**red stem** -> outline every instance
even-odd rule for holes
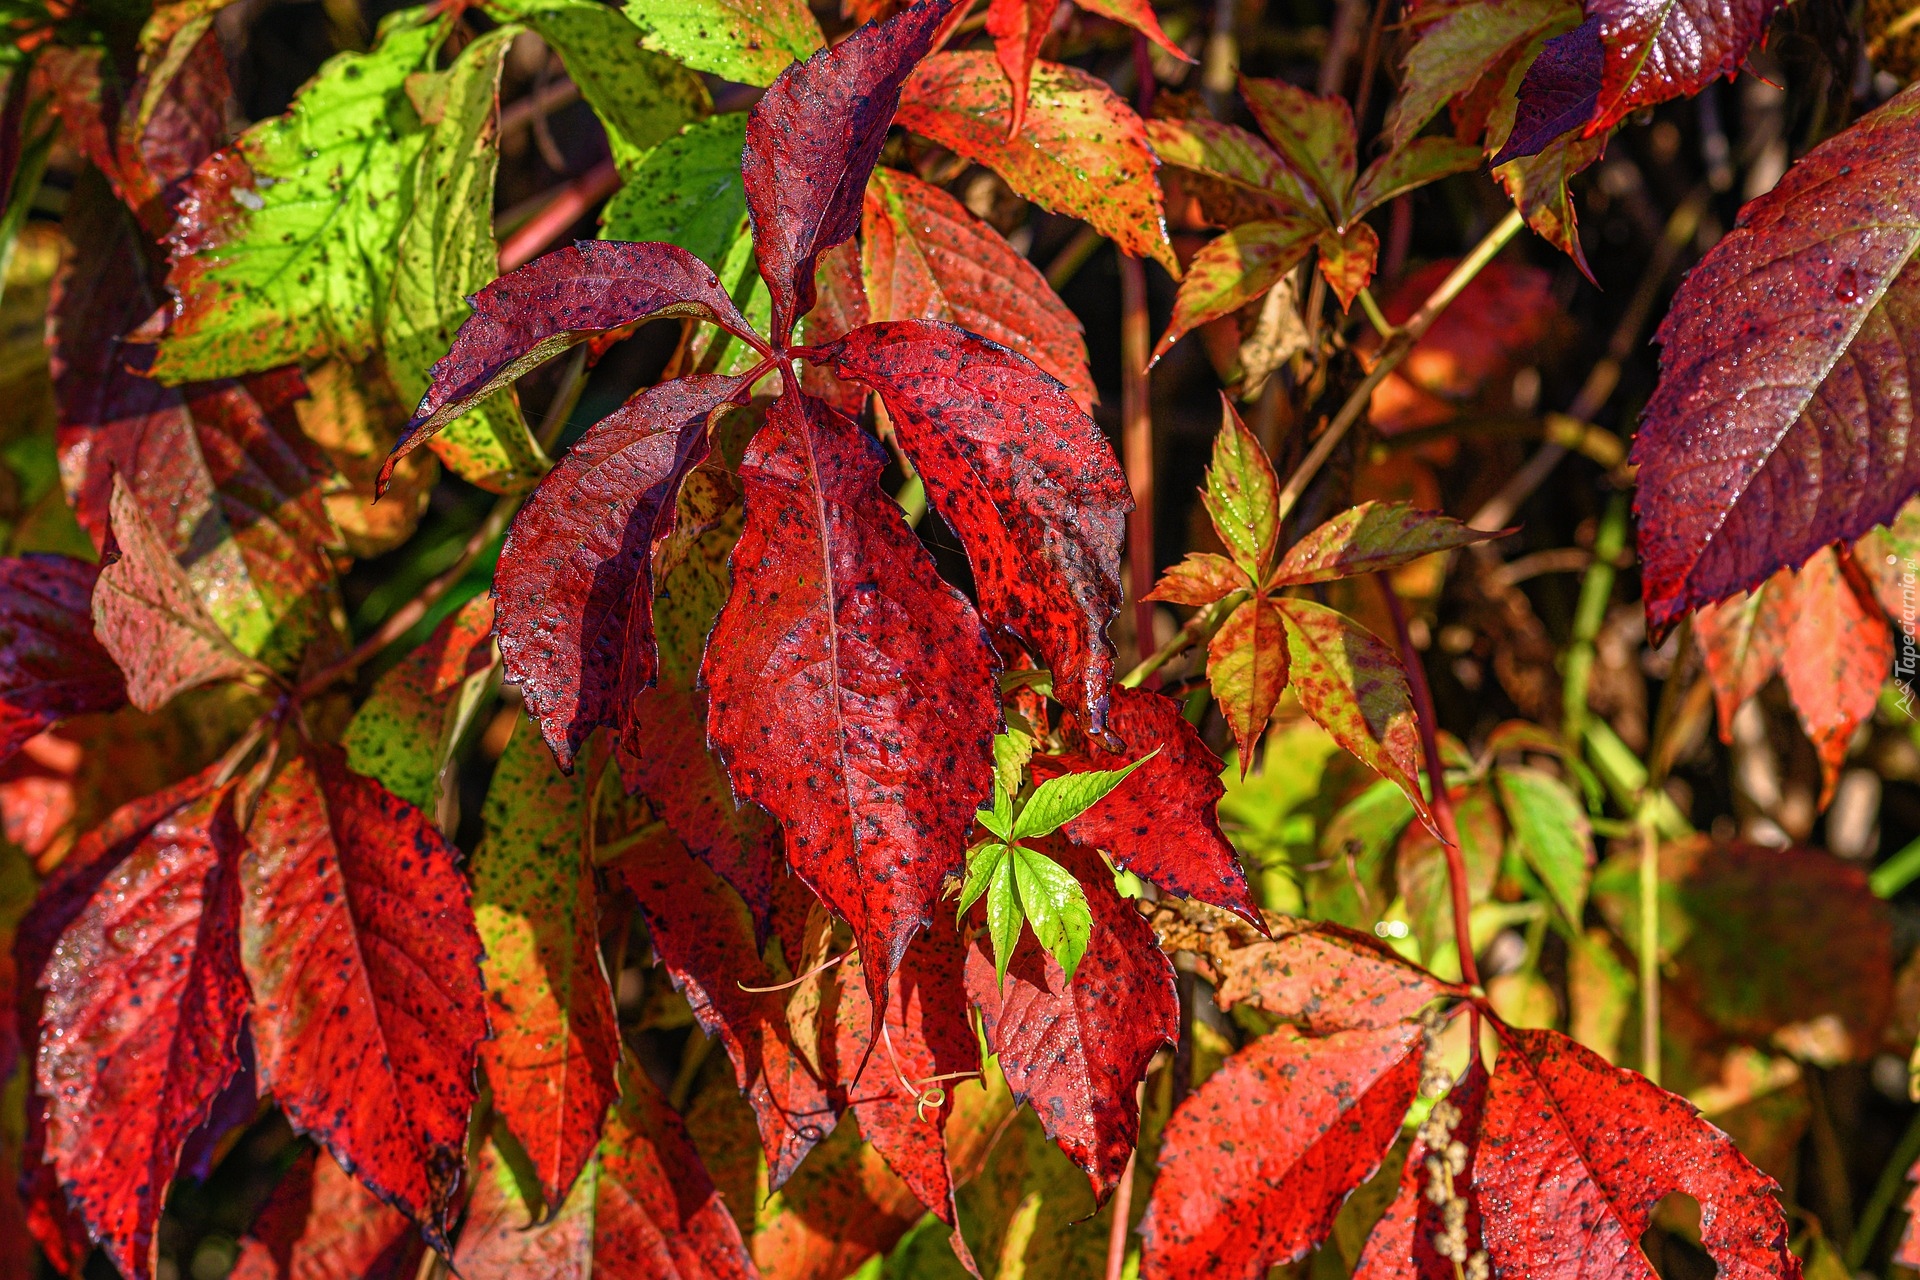
[[[1127,523],[1131,594],[1134,602],[1137,658],[1142,661],[1155,651],[1154,605],[1145,599],[1154,586],[1154,475],[1148,361],[1150,337],[1144,266],[1140,259],[1123,253],[1120,258],[1122,305],[1122,426],[1123,460],[1135,503]]]
[[[1138,1150],[1130,1155],[1110,1204],[1112,1215],[1104,1280],[1120,1280],[1123,1275],[1130,1223],[1132,1190]]]
[[[504,274],[539,256],[595,205],[617,189],[620,179],[610,157],[562,187],[554,199],[511,235],[499,250],[499,268]]]

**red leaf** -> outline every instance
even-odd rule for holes
[[[764,806],[784,827],[789,864],[854,931],[876,1001],[914,934],[928,924],[946,876],[959,871],[974,815],[990,789],[990,739],[1000,721],[993,659],[977,615],[962,596],[940,580],[898,508],[876,487],[884,456],[877,444],[822,402],[791,392],[775,402],[740,466],[748,517],[732,559],[733,592],[710,637],[703,671],[711,699],[709,734],[728,765],[738,797]]]
[[[981,1013],[986,1037],[1016,1099],[1031,1106],[1051,1138],[1088,1174],[1100,1202],[1112,1193],[1139,1137],[1139,1113],[1135,1091],[1155,1051],[1178,1038],[1179,1008],[1172,968],[1144,919],[1113,889],[1111,873],[1097,855],[1056,838],[1045,841],[1046,851],[1079,878],[1093,913],[1092,939],[1070,986],[1056,960],[1025,929],[1000,985],[984,937],[976,938],[966,959],[966,988]]]
[[[242,862],[242,949],[256,1004],[252,1023],[262,1088],[271,1091],[295,1127],[319,1139],[374,1192],[419,1222],[430,1243],[442,1247],[463,1168],[469,1114],[475,1100],[475,1054],[487,1032],[479,970],[481,947],[454,852],[422,812],[347,769],[339,749],[316,744],[284,765],[264,788],[247,829],[249,856]]]
[[[815,299],[815,266],[820,255],[858,231],[863,193],[899,103],[901,86],[925,54],[954,0],[921,0],[884,23],[864,25],[843,42],[783,71],[749,115],[741,168],[761,271],[772,295],[772,333],[776,343],[785,346],[797,320],[812,309]]]
[[[1276,930],[1273,940],[1233,949],[1217,962],[1220,979],[1216,999],[1223,1011],[1241,1003],[1251,1003],[1267,1015],[1298,1026],[1311,1037],[1349,1030],[1380,1030],[1413,1019],[1427,1006],[1444,995],[1466,993],[1404,960],[1371,937],[1331,923],[1290,920]]]
[[[152,1275],[157,1262],[156,1226],[184,1144],[240,1064],[236,1043],[250,999],[239,965],[234,857],[236,841],[224,789],[206,795],[154,825],[103,882],[85,909],[63,932],[40,980],[46,991],[37,1064],[38,1088],[49,1101],[46,1151],[70,1200],[124,1276]]]
[[[622,1063],[618,1101],[612,1107],[600,1145],[564,1204],[546,1222],[530,1223],[513,1174],[491,1143],[482,1149],[472,1205],[451,1263],[457,1274],[470,1280],[521,1280],[534,1277],[659,1277],[664,1280],[746,1280],[756,1274],[735,1222],[712,1183],[679,1117],[645,1074],[630,1059]]]
[[[1784,0],[1592,0],[1586,12],[1597,20],[1607,59],[1596,112],[1586,128],[1587,137],[1601,133],[1639,108],[1699,92],[1717,76],[1734,77]]]
[[[986,31],[993,41],[996,59],[1006,75],[1011,93],[1008,138],[1016,137],[1023,127],[1029,99],[1031,73],[1041,48],[1050,32],[1052,18],[1057,6],[1052,0],[991,0],[987,12]]]
[[[284,1174],[242,1244],[230,1280],[406,1280],[414,1274],[423,1249],[420,1237],[407,1217],[380,1200],[324,1152],[308,1151]]]
[[[1296,1261],[1326,1238],[1347,1195],[1375,1171],[1395,1138],[1419,1082],[1423,1036],[1418,1023],[1398,1023],[1312,1038],[1282,1027],[1235,1054],[1174,1112],[1165,1131],[1153,1197],[1141,1226],[1143,1280],[1183,1276],[1256,1280],[1272,1265]]]
[[[1342,233],[1322,231],[1316,243],[1319,253],[1319,270],[1340,300],[1343,310],[1350,308],[1353,301],[1372,279],[1378,251],[1378,237],[1365,222],[1355,222]]]
[[[1020,635],[1051,665],[1057,698],[1087,719],[1095,733],[1103,731],[1114,655],[1105,630],[1120,606],[1119,545],[1132,499],[1127,480],[1098,426],[1074,403],[1065,387],[1043,374],[1025,358],[936,320],[872,324],[852,333],[829,352],[834,368],[873,387],[884,402],[900,442],[925,482],[933,504],[966,545],[983,611],[989,622]]]
[[[1225,556],[1209,552],[1194,552],[1168,569],[1147,599],[1201,607],[1209,605],[1236,590],[1249,588],[1253,585],[1246,572]]]
[[[671,244],[582,241],[543,256],[493,281],[471,298],[473,313],[461,325],[451,350],[430,370],[431,386],[382,469],[378,486],[384,491],[397,461],[471,406],[553,356],[581,342],[648,319],[681,316],[713,322],[755,348],[762,346],[714,271],[688,252]]]
[[[1429,1191],[1435,1178],[1427,1163],[1432,1156],[1448,1159],[1447,1153],[1431,1150],[1423,1136],[1418,1135],[1408,1151],[1396,1196],[1369,1235],[1353,1270],[1353,1280],[1460,1280],[1455,1261],[1440,1254],[1435,1241],[1447,1231],[1445,1206],[1435,1201]],[[1458,1114],[1452,1133],[1469,1139],[1480,1131],[1486,1088],[1486,1073],[1479,1061],[1473,1061],[1459,1083],[1445,1097]],[[1469,1242],[1481,1239],[1482,1223],[1478,1198],[1470,1188],[1474,1164],[1474,1148],[1463,1141],[1464,1162],[1452,1176],[1453,1194],[1466,1205],[1462,1224]]]
[[[1701,1242],[1728,1280],[1801,1276],[1801,1264],[1787,1249],[1788,1227],[1773,1180],[1750,1165],[1724,1133],[1702,1119],[1692,1105],[1555,1032],[1512,1029],[1495,1021],[1501,1047],[1486,1100],[1471,1182],[1484,1216],[1483,1240],[1495,1274],[1528,1276],[1651,1275],[1638,1244],[1661,1197],[1677,1190],[1692,1197],[1701,1208]]]
[[[1601,19],[1596,13],[1577,27],[1545,41],[1519,86],[1514,120],[1505,142],[1491,161],[1496,165],[1542,153],[1550,144],[1575,130],[1584,130],[1594,119],[1606,71],[1607,54],[1601,32]]]
[[[1081,325],[1034,266],[991,227],[975,217],[947,192],[899,170],[877,169],[869,183],[863,219],[862,251],[866,290],[874,320],[932,319],[949,322],[1019,352],[1066,386],[1082,412],[1090,411],[1095,398]]]
[[[782,980],[761,959],[751,919],[737,898],[708,868],[694,861],[676,839],[661,832],[612,864],[638,900],[655,950],[706,1033],[722,1042],[733,1062],[737,1082],[753,1108],[766,1152],[769,1186],[778,1189],[808,1152],[833,1129],[840,1107],[795,1050],[787,1023],[784,993],[747,990],[775,986]]]
[[[504,665],[562,766],[570,769],[579,746],[596,726],[619,724],[636,695],[653,683],[657,664],[652,617],[652,554],[674,525],[680,483],[709,453],[708,423],[717,412],[746,395],[747,377],[690,376],[644,389],[591,429],[547,475],[509,529],[496,574],[497,627]]]
[[[1109,727],[1122,748],[1114,752],[1087,737],[1083,728],[1066,755],[1034,757],[1031,763],[1035,783],[1068,773],[1122,768],[1158,748],[1158,752],[1108,795],[1064,828],[1075,844],[1104,850],[1121,866],[1182,897],[1193,897],[1228,909],[1259,928],[1264,928],[1235,852],[1219,827],[1216,809],[1225,788],[1219,778],[1223,765],[1182,715],[1179,704],[1155,692],[1116,687]]]
[[[1238,746],[1243,779],[1251,765],[1253,755],[1287,681],[1288,657],[1281,617],[1268,598],[1258,595],[1238,605],[1209,643],[1207,669],[1210,686]]]
[[[812,311],[799,323],[799,337],[807,346],[825,346],[867,323],[871,317],[868,293],[863,276],[861,245],[849,239],[820,255],[815,277],[818,299]],[[801,389],[824,400],[849,418],[860,418],[868,394],[865,388],[841,380],[824,367],[802,364]],[[876,176],[890,171],[876,170]],[[871,182],[867,200],[871,203]]]
[[[125,704],[125,689],[120,670],[94,636],[90,603],[98,568],[79,560],[47,554],[0,558],[0,763],[29,739],[66,716],[111,711]]]
[[[1799,565],[1827,543],[1852,540],[1891,518],[1920,484],[1920,455],[1908,446],[1904,380],[1920,276],[1906,267],[1920,240],[1920,225],[1911,217],[1920,178],[1904,159],[1920,141],[1920,97],[1908,92],[1808,153],[1771,192],[1743,208],[1737,225],[1688,276],[1660,330],[1663,374],[1634,441],[1632,458],[1640,466],[1636,506],[1649,626],[1661,634],[1689,610],[1761,583],[1778,568]]]

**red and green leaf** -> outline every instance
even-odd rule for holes
[[[1394,569],[1428,555],[1495,538],[1500,534],[1480,531],[1436,512],[1422,511],[1408,503],[1367,501],[1347,509],[1303,536],[1289,549],[1265,584],[1271,588],[1326,582]]]
[[[1285,687],[1288,673],[1288,652],[1281,615],[1274,603],[1263,595],[1257,595],[1236,607],[1208,644],[1207,681],[1238,746],[1243,778],[1251,767],[1252,757]]]
[[[113,659],[94,636],[90,603],[99,569],[80,560],[47,554],[0,558],[0,763],[30,738],[68,716],[114,710],[126,702],[125,680]]]
[[[1269,290],[1313,248],[1320,224],[1303,217],[1282,220],[1261,220],[1239,224],[1204,245],[1189,263],[1174,304],[1173,315],[1153,354],[1157,361],[1179,338],[1210,321],[1231,313]]]

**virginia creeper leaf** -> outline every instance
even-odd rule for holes
[[[849,239],[820,255],[815,274],[816,302],[812,311],[801,320],[795,335],[804,345],[818,347],[829,345],[868,323],[872,317],[861,265],[861,246]],[[866,408],[868,392],[864,386],[843,380],[826,367],[804,362],[801,367],[801,389],[823,400],[844,415],[857,420]]]
[[[1562,781],[1537,770],[1521,767],[1496,769],[1494,778],[1515,842],[1523,856],[1571,923],[1578,925],[1582,918],[1594,858],[1592,829],[1583,805]]]
[[[1216,808],[1225,788],[1218,778],[1223,766],[1181,714],[1179,703],[1147,690],[1115,688],[1109,727],[1123,749],[1113,752],[1079,732],[1066,755],[1033,757],[1032,770],[1036,783],[1070,772],[1118,769],[1157,749],[1137,773],[1064,829],[1073,843],[1106,851],[1119,865],[1182,897],[1191,896],[1224,908],[1255,924],[1260,920],[1237,857],[1219,827]]]
[[[1419,1080],[1422,1034],[1417,1022],[1307,1037],[1283,1026],[1234,1055],[1176,1110],[1164,1134],[1160,1167],[1148,1213],[1141,1223],[1143,1278],[1200,1275],[1257,1280],[1274,1264],[1295,1261],[1325,1239],[1346,1196],[1376,1170],[1398,1132]]]
[[[717,271],[725,264],[727,253],[745,223],[747,208],[740,167],[745,141],[746,113],[731,113],[689,123],[677,135],[658,144],[623,170],[623,183],[602,212],[602,235],[613,241],[659,241],[678,245]]]
[[[94,635],[90,603],[98,568],[81,560],[49,554],[0,558],[0,762],[4,762],[26,741],[63,718],[86,713],[111,711],[126,703],[125,682],[118,667]]]
[[[1282,81],[1241,77],[1241,92],[1261,129],[1325,211],[1326,220],[1337,229],[1345,226],[1349,213],[1349,201],[1357,170],[1356,142],[1351,108],[1345,99],[1336,96],[1319,97]]]
[[[1154,352],[1155,361],[1186,333],[1212,320],[1231,313],[1265,293],[1304,258],[1314,244],[1319,224],[1305,218],[1243,222],[1207,243],[1192,258],[1175,300],[1173,315]]]
[[[239,965],[234,857],[237,844],[223,789],[202,797],[152,827],[62,935],[40,980],[46,991],[37,1064],[39,1091],[50,1100],[46,1149],[69,1199],[124,1275],[151,1275],[158,1259],[156,1234],[162,1207],[186,1140],[239,1065],[236,1043],[250,998]]]
[[[1248,1002],[1269,1016],[1297,1026],[1306,1036],[1319,1037],[1350,1030],[1385,1031],[1415,1018],[1439,996],[1464,993],[1405,960],[1368,935],[1327,922],[1280,918],[1271,940],[1232,949],[1218,960],[1218,1001],[1223,1010]]]
[[[1102,82],[1078,68],[1045,62],[1035,64],[1025,128],[1017,138],[1008,136],[1011,103],[1008,81],[989,53],[963,52],[931,56],[904,85],[897,123],[999,173],[1016,192],[1050,210],[1084,219],[1127,253],[1154,258],[1177,277],[1180,270],[1166,238],[1161,201],[1143,122]]]
[[[1006,860],[1019,896],[1021,913],[1036,939],[1061,969],[1062,983],[1071,985],[1087,949],[1094,923],[1086,894],[1073,875],[1042,852],[1016,845],[1009,848]],[[996,957],[998,976],[1004,985],[1005,968],[1012,948]]]
[[[1587,127],[1595,117],[1602,88],[1606,51],[1597,14],[1568,31],[1545,41],[1520,82],[1512,125],[1502,146],[1493,158],[1495,164],[1540,154],[1555,140]]]
[[[262,791],[247,829],[248,855],[242,862],[242,961],[256,1001],[252,1020],[259,1074],[296,1128],[315,1136],[380,1197],[418,1221],[429,1242],[443,1248],[463,1167],[468,1118],[475,1099],[475,1054],[487,1031],[479,973],[481,945],[454,852],[420,811],[348,769],[339,749],[316,744],[283,765]]]
[[[1015,840],[1049,835],[1099,802],[1151,757],[1150,753],[1119,769],[1069,773],[1050,778],[1039,785],[1020,810],[1008,838]]]
[[[242,1242],[231,1280],[406,1280],[414,1274],[423,1249],[418,1233],[405,1215],[385,1204],[323,1151],[308,1151],[283,1175],[247,1236]]]
[[[568,74],[605,128],[610,149],[624,176],[641,156],[711,110],[711,100],[702,80],[674,59],[639,46],[645,42],[631,18],[636,5],[625,16],[608,6],[583,0],[510,0],[505,7],[516,20],[530,27],[561,56]],[[650,18],[661,20],[662,5],[644,6]],[[713,46],[708,42],[700,52],[712,56]],[[623,240],[664,238],[619,236]]]
[[[1666,0],[1657,4],[1642,0],[1592,0],[1588,15],[1597,20],[1607,56],[1597,112],[1587,127],[1589,137],[1606,129],[1641,107],[1699,92],[1719,74],[1730,78],[1737,73],[1783,0]]]
[[[1287,552],[1266,583],[1268,589],[1348,578],[1392,569],[1429,555],[1497,537],[1435,512],[1422,511],[1408,503],[1367,501],[1341,512],[1301,538]]]
[[[1196,552],[1170,567],[1146,599],[1200,607],[1211,604],[1236,590],[1247,589],[1253,585],[1246,573],[1227,557],[1208,552]]]
[[[497,628],[504,665],[563,767],[571,768],[576,753],[595,726],[619,724],[634,697],[654,682],[657,665],[652,619],[652,555],[673,527],[681,482],[708,455],[708,421],[748,391],[747,379],[694,375],[643,389],[587,432],[542,482],[510,527],[496,572]]]
[[[1239,604],[1209,642],[1207,668],[1208,682],[1238,746],[1242,778],[1246,777],[1254,753],[1287,681],[1289,658],[1281,614],[1272,601],[1261,594]]]
[[[815,267],[821,254],[857,233],[864,191],[900,99],[901,86],[925,53],[954,0],[920,0],[885,23],[865,25],[841,43],[784,72],[750,112],[741,169],[761,270],[773,298],[772,334],[777,344],[786,344],[797,320],[812,309],[816,296]]]
[[[1920,461],[1909,455],[1904,434],[1906,345],[1920,277],[1906,268],[1920,239],[1920,220],[1905,193],[1916,178],[1897,158],[1920,129],[1920,98],[1908,92],[1808,153],[1770,193],[1744,207],[1736,226],[1689,276],[1661,328],[1662,376],[1635,440],[1633,458],[1643,469],[1636,500],[1650,626],[1662,633],[1691,608],[1757,585],[1777,569],[1800,564],[1826,543],[1853,539],[1892,517],[1920,483]]]
[[[1372,279],[1378,254],[1378,237],[1366,223],[1356,222],[1346,228],[1344,233],[1322,230],[1316,240],[1319,271],[1346,310],[1353,301]]]
[[[1317,202],[1287,163],[1263,138],[1238,126],[1201,118],[1189,119],[1154,119],[1146,122],[1147,135],[1154,152],[1163,162],[1217,178],[1272,197],[1292,213],[1307,217],[1317,210]]]
[[[926,485],[933,504],[966,545],[986,620],[1021,636],[1051,665],[1055,697],[1090,718],[1096,732],[1103,725],[1113,660],[1105,629],[1120,605],[1118,546],[1132,493],[1099,427],[1075,404],[1067,390],[1019,355],[938,321],[876,323],[855,331],[830,351],[834,369],[875,388],[887,409],[901,444]]]
[[[530,723],[519,724],[494,770],[482,815],[485,834],[472,863],[475,928],[486,953],[481,963],[492,1035],[480,1048],[493,1108],[529,1157],[547,1206],[560,1206],[597,1146],[608,1106],[616,1100],[620,1042],[613,997],[599,952],[597,889],[593,866],[591,807],[586,774],[561,775]]]
[[[1569,180],[1604,155],[1607,138],[1604,134],[1587,139],[1569,133],[1553,141],[1537,155],[1514,160],[1496,167],[1493,172],[1531,229],[1567,254],[1584,275],[1592,276],[1578,234],[1575,202],[1568,186]]]
[[[1050,33],[1056,5],[1045,0],[990,0],[986,17],[986,30],[994,45],[995,56],[1006,76],[1011,92],[1011,107],[1007,135],[1015,138],[1024,126],[1032,72],[1042,46]]]
[[[1240,418],[1229,399],[1222,394],[1222,424],[1213,441],[1212,454],[1201,499],[1216,532],[1234,560],[1250,579],[1257,581],[1271,561],[1278,534],[1277,504],[1280,485],[1264,448]]]
[[[672,0],[668,3],[634,0],[625,6],[628,17],[641,29],[644,47],[673,57],[694,70],[707,72],[736,83],[769,86],[787,66],[811,56],[825,44],[818,23],[803,0]]]
[[[1090,411],[1095,398],[1080,321],[1066,308],[1036,267],[946,192],[900,170],[876,169],[867,187],[862,226],[862,265],[872,320],[934,319],[948,322],[1019,352],[1066,386],[1082,412]]]
[[[1382,156],[1363,172],[1352,195],[1353,217],[1357,218],[1398,196],[1445,177],[1478,168],[1484,155],[1478,146],[1439,137],[1417,139]]]
[[[1483,1230],[1479,1202],[1470,1185],[1475,1161],[1474,1146],[1461,1142],[1464,1161],[1455,1167],[1452,1152],[1433,1150],[1427,1143],[1423,1127],[1408,1150],[1395,1197],[1369,1235],[1353,1270],[1355,1280],[1457,1280],[1455,1260],[1441,1255],[1436,1244],[1447,1234],[1449,1205],[1437,1203],[1428,1188],[1435,1185],[1434,1157],[1446,1163],[1451,1176],[1453,1196],[1466,1206],[1461,1224],[1469,1242],[1478,1242]],[[1480,1132],[1487,1078],[1483,1064],[1473,1061],[1460,1081],[1447,1093],[1445,1102],[1459,1114],[1453,1132],[1468,1138]]]
[[[966,961],[966,989],[980,1010],[987,1039],[1016,1099],[1031,1106],[1050,1136],[1090,1177],[1097,1199],[1104,1201],[1113,1191],[1138,1137],[1139,1115],[1134,1092],[1153,1054],[1178,1035],[1178,1001],[1171,967],[1144,920],[1113,890],[1111,874],[1097,855],[1055,837],[1046,848],[1082,884],[1095,924],[1077,978],[1068,985],[1056,958],[1025,935],[1013,950],[1004,985],[996,980],[993,963],[977,939]]]
[[[1407,145],[1442,108],[1475,92],[1487,77],[1507,75],[1507,62],[1524,51],[1528,44],[1555,26],[1578,18],[1579,9],[1565,0],[1492,0],[1487,3],[1441,8],[1438,17],[1421,27],[1407,51],[1402,91],[1390,109],[1384,129],[1393,150]],[[1586,116],[1574,123],[1584,125]]]

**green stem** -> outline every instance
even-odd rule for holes
[[[1920,876],[1920,839],[1916,839],[1899,850],[1870,873],[1869,884],[1873,892],[1882,899],[1890,899]]]
[[[1584,575],[1563,672],[1563,732],[1570,745],[1577,746],[1585,734],[1588,718],[1588,691],[1595,654],[1596,639],[1612,597],[1617,573],[1616,565],[1625,545],[1630,505],[1627,493],[1617,490],[1611,498],[1596,533],[1593,558]]]
[[[1848,1242],[1845,1256],[1848,1272],[1857,1274],[1862,1271],[1884,1223],[1906,1183],[1908,1171],[1920,1157],[1920,1112],[1916,1114],[1903,1134],[1862,1210],[1860,1218]]]
[[[1640,841],[1638,874],[1639,904],[1638,960],[1641,1007],[1641,1072],[1656,1085],[1660,1082],[1661,1064],[1659,936],[1659,843],[1650,811],[1644,808],[1640,820]]]

